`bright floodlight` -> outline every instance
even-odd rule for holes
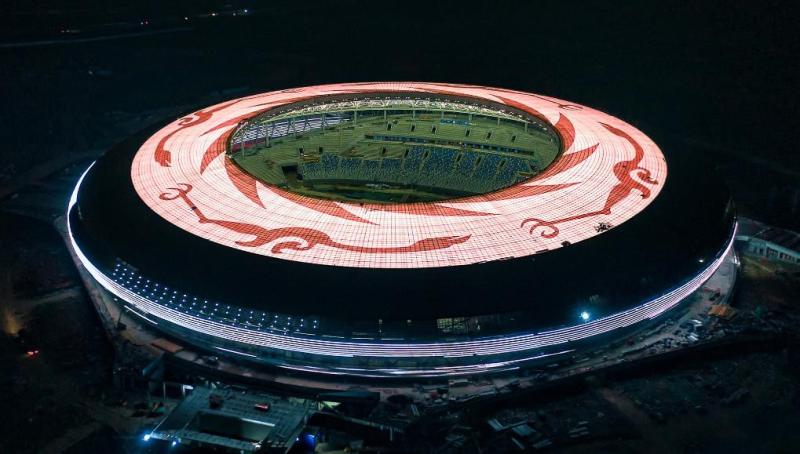
[[[584,321],[588,321],[590,318],[590,313],[586,311],[582,311],[580,315],[581,319]]]

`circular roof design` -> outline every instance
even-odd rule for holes
[[[136,193],[148,207],[170,223],[194,235],[234,249],[276,258],[315,264],[367,268],[419,268],[444,267],[523,257],[583,241],[624,223],[648,206],[661,191],[667,176],[667,164],[658,146],[636,128],[614,117],[592,109],[545,96],[495,88],[435,83],[359,83],[326,85],[279,91],[241,98],[212,106],[172,122],[147,139],[135,153],[130,174]],[[242,171],[225,154],[227,140],[241,122],[276,107],[330,95],[411,92],[486,100],[534,115],[550,123],[561,136],[563,151],[559,158],[534,178],[489,194],[439,202],[399,204],[358,204],[306,197],[263,183]]]

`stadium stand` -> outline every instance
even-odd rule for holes
[[[306,195],[325,197],[344,188],[350,200],[358,194],[365,200],[386,200],[386,191],[403,200],[436,200],[497,190],[534,176],[541,162],[548,164],[558,155],[558,139],[533,124],[518,120],[454,112],[422,110],[375,109],[282,116],[269,121],[246,123],[232,137],[228,150],[235,163],[265,183],[278,185]]]

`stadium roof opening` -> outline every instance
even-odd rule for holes
[[[259,181],[303,195],[346,202],[389,203],[429,202],[488,193],[532,178],[552,163],[560,152],[560,141],[556,132],[543,120],[521,111],[515,115],[485,101],[481,103],[469,99],[433,100],[414,93],[396,94],[389,93],[382,96],[337,98],[310,106],[304,102],[296,109],[268,112],[247,121],[232,134],[228,144],[228,153],[235,163]]]

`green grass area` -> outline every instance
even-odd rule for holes
[[[280,138],[264,139],[243,149],[234,149],[231,157],[242,169],[264,182],[310,196],[358,202],[380,202],[384,203],[439,200],[494,191],[531,177],[549,165],[560,153],[560,145],[555,135],[519,121],[445,112],[383,114],[379,111],[368,113],[341,123],[300,133],[291,133]]]

